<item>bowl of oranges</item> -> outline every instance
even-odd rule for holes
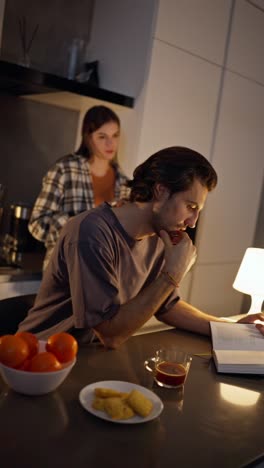
[[[42,395],[51,392],[57,388],[66,378],[75,364],[78,347],[77,342],[73,336],[67,333],[59,333],[51,335],[47,341],[38,340],[34,334],[27,332],[18,332],[14,335],[5,335],[0,337],[0,369],[3,380],[14,390],[20,393],[28,395]]]

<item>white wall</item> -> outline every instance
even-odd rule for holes
[[[239,313],[243,296],[231,288],[246,247],[252,245],[260,200],[264,165],[263,151],[264,143],[263,123],[264,119],[264,65],[263,61],[264,13],[244,0],[160,0],[149,75],[146,88],[138,149],[138,163],[157,150],[170,145],[185,145],[202,152],[213,164],[219,174],[219,184],[215,192],[210,195],[199,225],[198,236],[198,262],[184,283],[183,296],[194,305],[217,315],[228,315]]]

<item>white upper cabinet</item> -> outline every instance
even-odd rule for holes
[[[230,72],[226,72],[224,85],[214,153],[212,162],[219,176],[219,182],[214,192],[209,195],[199,234],[200,235],[198,263],[227,262],[241,261],[245,249],[253,243],[254,235],[261,195],[264,167],[264,159],[263,155],[264,141],[263,125],[264,119],[264,87]]]
[[[150,58],[157,7],[157,0],[96,0],[94,9],[92,30],[91,33],[91,41],[89,45],[91,56],[99,61],[100,81],[103,88],[134,97],[138,97],[142,89],[147,72]]]
[[[263,55],[264,33],[264,0],[253,0],[250,2],[246,0],[238,0],[235,4],[235,8],[229,47],[227,64],[227,68],[244,76],[255,80],[263,84],[264,84],[264,64]]]
[[[160,0],[157,24],[155,36],[156,38],[195,54],[220,65],[223,64],[226,40],[227,40],[228,28],[231,5],[231,0]]]
[[[139,149],[138,153],[142,161],[159,149],[171,146],[187,146],[201,152],[209,158],[210,148],[217,102],[221,71],[219,67],[161,42],[155,39],[145,102]]]

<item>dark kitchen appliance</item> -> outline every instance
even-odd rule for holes
[[[21,203],[10,205],[10,213],[9,230],[8,234],[13,242],[14,250],[22,252],[26,251],[30,251],[32,246],[32,237],[28,230],[28,224],[32,210],[31,206]]]
[[[28,224],[32,210],[32,206],[22,203],[15,203],[4,209],[7,211],[7,224],[4,235],[3,233],[0,249],[0,267],[21,267],[23,254],[27,252],[32,252],[36,250],[36,245],[38,242],[33,238],[28,229]]]
[[[6,190],[5,186],[1,183],[0,184],[0,229],[1,227],[2,222],[4,207],[4,201]]]

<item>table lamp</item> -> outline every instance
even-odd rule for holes
[[[258,313],[262,311],[262,305],[264,297],[264,249],[260,248],[247,248],[243,258],[239,269],[233,284],[234,289],[246,294],[251,295],[251,306],[248,312],[248,314]]]

